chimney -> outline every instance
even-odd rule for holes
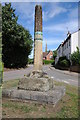
[[[67,37],[69,37],[70,33],[68,30]]]

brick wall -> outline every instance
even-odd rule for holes
[[[51,60],[53,57],[53,52],[51,50],[47,56],[46,55],[46,60]]]

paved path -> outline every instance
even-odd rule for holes
[[[79,74],[72,72],[64,71],[56,69],[55,68],[48,65],[44,66],[43,65],[43,69],[46,73],[47,71],[47,74],[55,80],[62,82],[64,82],[71,85],[77,86],[78,84],[78,79],[80,79],[80,74]],[[23,76],[27,74],[33,69],[33,67],[31,64],[28,68],[17,70],[7,71],[3,73],[3,81],[11,80],[21,78],[25,77]]]

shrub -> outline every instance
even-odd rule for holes
[[[60,64],[61,66],[65,67],[69,67],[69,62],[65,59],[61,61]]]
[[[59,58],[59,61],[61,61],[65,59],[67,59],[67,57],[65,56],[63,56]]]
[[[60,57],[58,61],[57,66],[65,67],[69,67],[70,66],[70,62],[67,58],[66,56],[62,56],[64,57]]]

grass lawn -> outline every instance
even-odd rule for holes
[[[56,106],[54,106],[49,104],[41,103],[43,104],[39,103],[30,101],[17,101],[11,100],[7,98],[3,98],[2,103],[3,108],[2,110],[3,118],[8,118],[6,117],[11,118],[78,118],[78,89],[76,87],[69,85],[68,84],[54,81],[55,85],[64,85],[66,88],[66,95],[62,98],[63,99],[59,101]],[[4,89],[12,87],[16,87],[19,80],[10,80],[12,81],[7,81],[3,83],[3,89]]]

